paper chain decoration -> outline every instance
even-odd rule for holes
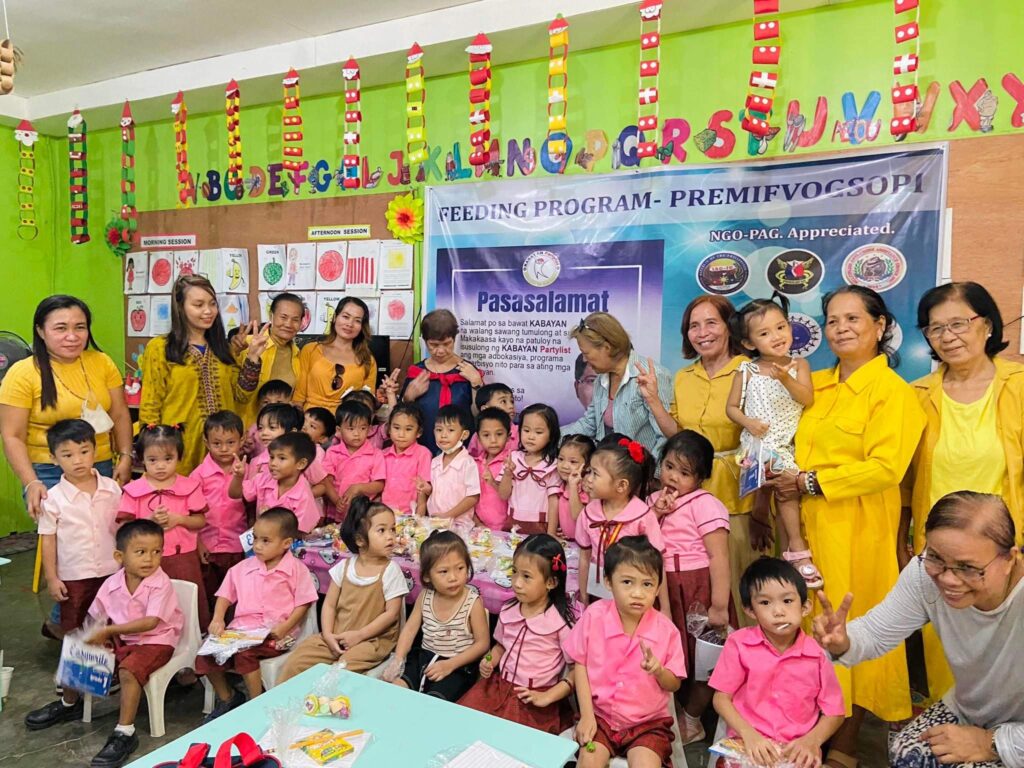
[[[226,87],[225,94],[226,104],[225,104],[228,147],[228,166],[225,181],[226,185],[232,187],[236,194],[240,194],[243,187],[243,175],[242,166],[243,162],[240,129],[240,90],[237,81],[232,79]]]
[[[176,175],[179,201],[178,208],[188,208],[193,200],[194,182],[189,169],[188,160],[187,129],[187,110],[183,94],[180,90],[171,104],[171,110],[174,117],[173,125],[174,129],[176,168]]]
[[[300,107],[300,100],[299,75],[295,69],[291,68],[282,82],[284,95],[283,96],[282,139],[283,153],[282,168],[292,172],[301,172],[307,170],[309,163],[303,159],[302,141],[303,137]],[[300,189],[300,185],[296,185],[296,192]]]
[[[894,59],[893,69],[894,79],[892,90],[893,116],[890,126],[891,133],[898,141],[917,130],[917,114],[919,106],[918,70],[920,53],[919,21],[920,15],[919,0],[893,0],[896,24],[894,33],[897,53]],[[904,53],[907,43],[912,43],[914,47],[913,53]],[[912,21],[905,21],[909,17],[901,15],[910,11],[915,11]],[[901,76],[913,74],[912,81],[901,81]]]
[[[469,71],[470,89],[469,93],[470,109],[469,122],[471,131],[470,138],[471,152],[468,160],[472,166],[485,165],[491,159],[488,147],[491,137],[490,124],[491,73],[490,60],[493,47],[485,33],[479,33],[465,50],[469,55]]]
[[[120,215],[129,240],[137,229],[136,188],[135,177],[135,132],[134,121],[128,100],[126,100],[120,121],[122,144],[121,171],[121,208]]]
[[[407,63],[405,71],[406,93],[406,162],[409,167],[423,162],[427,156],[425,105],[425,77],[422,60],[423,50],[415,41],[407,53]]]
[[[639,7],[641,22],[638,104],[638,130],[645,134],[646,141],[640,141],[637,146],[637,158],[646,158],[656,156],[658,149],[658,141],[651,140],[658,127],[658,111],[659,93],[658,88],[660,68],[660,33],[662,0],[643,0]]]
[[[560,13],[548,26],[549,40],[548,102],[548,150],[550,154],[561,157],[566,154],[568,77],[567,72],[567,59],[569,48],[569,25]],[[552,138],[553,134],[560,134],[559,138]]]
[[[38,227],[35,219],[34,200],[35,160],[33,145],[38,139],[38,133],[28,120],[21,120],[14,132],[14,137],[22,146],[19,152],[18,187],[19,219],[18,234],[21,239],[32,240],[38,235]]]
[[[741,128],[761,140],[771,132],[770,120],[774,99],[774,92],[778,85],[781,45],[779,41],[780,31],[780,22],[777,16],[779,9],[779,0],[754,0],[754,16],[753,31],[754,45],[752,55],[752,64],[767,68],[753,70],[750,75],[748,92]]]
[[[75,109],[67,122],[68,134],[69,182],[70,216],[70,239],[73,244],[87,243],[90,239],[88,231],[88,180],[87,157],[87,125],[79,110]]]
[[[344,83],[344,95],[346,106],[344,117],[342,172],[342,186],[346,189],[358,189],[360,185],[360,174],[361,114],[361,98],[360,71],[358,63],[353,56],[343,65],[342,72]]]

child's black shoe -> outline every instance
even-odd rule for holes
[[[139,746],[139,740],[137,734],[128,735],[115,730],[101,750],[91,761],[91,768],[119,768],[127,761],[129,757]]]
[[[25,725],[30,730],[42,730],[61,723],[81,719],[83,715],[83,703],[81,697],[73,706],[65,706],[62,700],[55,701],[28,713],[25,718]]]

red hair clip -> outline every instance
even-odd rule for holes
[[[559,553],[554,555],[551,561],[551,568],[553,572],[566,571],[567,569],[562,554]]]
[[[626,448],[631,458],[638,464],[642,464],[644,460],[644,448],[640,443],[623,438],[619,441],[619,445]]]

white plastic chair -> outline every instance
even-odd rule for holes
[[[375,679],[381,679],[384,671],[388,664],[392,656],[391,655],[381,663],[363,674],[368,677]],[[400,636],[406,622],[406,605],[403,598],[402,603],[400,604],[399,627],[398,631]]]
[[[165,735],[164,711],[164,701],[166,690],[170,682],[179,671],[193,666],[195,657],[201,643],[198,614],[198,589],[195,584],[181,580],[171,579],[185,621],[182,634],[173,655],[167,664],[152,673],[144,688],[148,706],[151,737],[161,737]],[[84,695],[83,713],[83,722],[90,723],[92,718],[92,696],[88,694]]]

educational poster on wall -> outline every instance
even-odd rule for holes
[[[348,243],[341,241],[334,242],[319,242],[315,244],[317,253],[316,268],[316,289],[323,291],[335,291],[344,290],[346,286],[346,262],[348,247]]]
[[[368,319],[368,325],[370,333],[374,335],[379,334],[378,323],[380,300],[379,298],[366,298],[362,300],[366,303],[369,312]]]
[[[378,286],[380,290],[399,289],[412,289],[414,254],[412,245],[396,240],[383,240],[380,245],[380,251],[378,275]]]
[[[347,265],[347,281],[346,292],[350,295],[366,297],[377,295],[377,266],[381,243],[376,239],[366,241],[353,241],[349,243]]]
[[[129,295],[146,293],[148,286],[148,274],[149,255],[147,251],[129,253],[125,255],[124,266],[124,294]]]
[[[306,333],[312,321],[312,310],[315,306],[316,300],[316,294],[311,292],[299,292],[295,294],[303,301],[304,310],[303,318],[300,325],[299,333]],[[273,300],[279,292],[268,293],[262,291],[259,295],[260,313],[260,322],[263,323],[269,322],[271,318],[271,307]]]
[[[314,290],[316,286],[317,262],[317,252],[316,243],[289,243],[286,247],[284,270],[284,282],[280,290],[291,291],[307,291]]]
[[[248,250],[243,248],[222,248],[221,253],[220,266],[222,278],[224,282],[223,290],[228,293],[248,294],[249,288],[249,265]]]
[[[245,295],[220,295],[217,299],[220,311],[220,317],[226,333],[243,325],[248,322],[248,300]]]
[[[199,250],[184,250],[171,252],[170,254],[173,259],[173,275],[172,284],[182,275],[192,275],[201,273],[200,262],[201,255]],[[168,286],[168,293],[170,290],[170,286]]]
[[[285,274],[286,248],[284,244],[277,245],[259,244],[257,248],[257,263],[259,272],[258,283],[259,291],[279,292],[284,290]]]
[[[154,295],[150,297],[150,318],[149,335],[154,336],[158,336],[170,333],[171,329],[171,299],[170,295]]]
[[[945,207],[947,159],[944,145],[802,161],[657,169],[628,175],[533,178],[519,182],[465,184],[427,188],[424,290],[425,310],[448,307],[460,318],[459,352],[483,369],[488,377],[511,385],[520,407],[540,400],[556,407],[564,424],[582,414],[590,390],[579,381],[593,375],[568,335],[592,311],[610,312],[623,323],[640,355],[653,357],[673,372],[682,367],[680,324],[685,306],[699,294],[718,294],[739,306],[777,291],[789,298],[794,339],[792,354],[808,358],[813,370],[829,367],[835,360],[824,339],[821,300],[826,293],[849,283],[870,287],[881,294],[899,323],[893,341],[901,359],[897,371],[909,381],[930,372],[928,344],[914,331],[916,303],[922,293],[937,282]]]
[[[414,291],[388,291],[382,292],[379,302],[380,306],[378,313],[378,329],[376,333],[389,336],[393,339],[407,339],[412,337],[413,333],[414,309]]]
[[[149,253],[148,286],[145,292],[152,294],[167,294],[171,292],[174,276],[174,252],[168,251],[154,251]]]
[[[308,333],[318,335],[327,333],[333,321],[335,310],[338,304],[345,296],[345,292],[316,292],[312,322]]]
[[[127,335],[143,337],[152,335],[150,329],[151,296],[146,295],[129,296],[126,313],[127,323]]]

